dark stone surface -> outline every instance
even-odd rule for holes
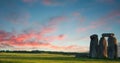
[[[117,40],[115,36],[114,38],[114,33],[103,33],[101,39],[100,37],[99,45],[98,42],[98,35],[96,34],[90,36],[91,41],[90,42],[90,48],[89,57],[92,58],[105,58],[114,59],[118,58],[118,53],[120,57],[120,54],[117,52],[120,52],[119,48],[120,50],[120,45],[118,46]],[[105,37],[108,37],[108,41],[106,41]],[[108,45],[107,46],[107,44],[108,44]]]
[[[117,46],[118,48],[117,43],[117,39],[115,37],[111,36],[109,36],[108,41],[108,58],[113,59],[118,57],[118,52],[117,54],[118,51]]]
[[[116,35],[113,33],[104,33],[103,32],[102,37],[107,37]]]
[[[99,42],[99,58],[107,58],[107,42],[105,38],[103,37],[102,36]]]
[[[118,57],[120,57],[120,41],[118,44]]]
[[[92,58],[97,58],[98,50],[98,35],[94,34],[95,35],[91,35],[90,38],[91,39],[90,44],[90,51],[89,56]]]

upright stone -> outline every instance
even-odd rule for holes
[[[117,43],[116,38],[112,35],[111,34],[108,38],[108,58],[110,59],[114,59],[117,55],[117,44],[114,43]]]
[[[119,59],[120,57],[120,41],[118,44],[118,53],[117,51],[118,54]]]
[[[99,44],[99,58],[107,58],[107,42],[104,36],[103,35],[100,39]]]
[[[89,56],[92,58],[97,58],[98,50],[98,35],[94,34],[95,35],[91,35],[90,38],[91,39],[90,44],[90,51]]]
[[[114,45],[115,53],[114,58],[118,58],[118,45],[116,37],[112,37],[114,38]]]

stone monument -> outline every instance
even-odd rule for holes
[[[103,35],[100,39],[99,44],[99,58],[107,58],[107,42],[104,36]]]
[[[92,58],[97,58],[98,50],[98,35],[94,34],[95,35],[91,35],[90,38],[91,39],[90,46],[90,51],[89,56]]]
[[[94,58],[107,58],[108,57],[110,59],[114,59],[118,57],[118,46],[116,37],[114,37],[114,33],[103,33],[102,36],[99,41],[99,45],[98,42],[98,35],[96,34],[90,36],[91,41],[90,42],[90,50],[89,57]],[[108,37],[108,41],[106,41],[105,37]]]
[[[117,43],[117,39],[113,36],[115,35],[110,35],[108,39],[108,58],[112,59],[117,58],[118,54],[117,51],[118,53],[117,46],[118,48]]]

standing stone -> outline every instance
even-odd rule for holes
[[[97,58],[98,50],[98,35],[94,34],[95,35],[90,36],[91,41],[90,42],[90,51],[89,56],[92,58]]]
[[[118,56],[118,46],[117,39],[114,37],[113,36],[114,40],[114,45],[115,53],[114,58],[117,58]]]
[[[110,37],[109,35],[108,42],[108,58],[113,59],[116,57],[117,57],[117,42],[116,38],[112,35]]]
[[[118,44],[118,56],[120,59],[120,41]]]
[[[99,42],[99,58],[107,58],[107,42],[104,36],[102,36]]]

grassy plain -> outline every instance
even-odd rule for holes
[[[69,55],[55,54],[48,54],[42,53],[38,54],[37,52],[37,54],[33,53],[0,53],[0,63],[120,63],[120,59],[115,60],[103,59],[97,59],[83,58],[75,58],[75,55]]]

